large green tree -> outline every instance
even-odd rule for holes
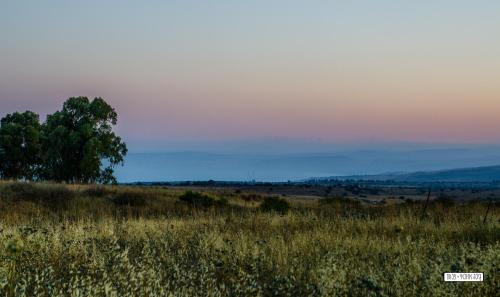
[[[101,98],[96,98],[91,101],[86,97],[72,97],[65,102],[62,109],[47,117],[46,123],[42,125],[43,151],[43,178],[56,181],[74,183],[93,183],[98,182],[105,183],[116,182],[113,172],[113,167],[123,161],[127,151],[125,143],[111,130],[117,121],[117,112]]]
[[[1,119],[0,124],[0,177],[7,179],[18,179],[33,180],[37,169],[40,163],[40,151],[41,147],[40,140],[40,135],[41,127],[38,115],[30,111],[22,113],[16,112],[8,115]]]

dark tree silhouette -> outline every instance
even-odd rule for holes
[[[21,179],[30,180],[34,179],[36,170],[40,163],[40,135],[41,127],[38,115],[30,111],[22,113],[17,112],[6,116],[0,120],[0,177],[7,179]]]
[[[124,142],[111,130],[117,121],[117,114],[113,108],[101,98],[96,98],[91,101],[86,97],[72,97],[65,102],[62,110],[48,116],[46,123],[42,124],[43,164],[42,178],[49,180],[73,183],[93,183],[98,182],[105,183],[116,182],[113,169],[115,165],[122,163],[127,152],[127,148]]]

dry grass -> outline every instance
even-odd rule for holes
[[[258,211],[262,198],[247,198],[244,193],[207,193],[229,200],[229,207],[200,209],[179,202],[177,198],[185,192],[173,189],[116,187],[99,188],[84,186],[34,185],[34,191],[40,191],[46,197],[53,197],[52,192],[63,193],[71,192],[63,205],[47,203],[38,199],[22,199],[10,183],[1,183],[0,191],[0,296],[300,296],[495,296],[499,288],[500,238],[500,212],[498,206],[493,206],[486,224],[481,223],[487,207],[484,203],[458,204],[432,203],[424,220],[420,220],[422,205],[409,203],[368,206],[339,200],[320,204],[317,200],[290,201],[291,209],[286,215]],[[452,271],[485,273],[485,283],[444,283],[442,273]],[[114,203],[114,198],[122,196],[144,198],[143,204]]]

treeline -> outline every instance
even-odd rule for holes
[[[113,169],[117,164],[123,163],[127,150],[126,144],[114,133],[112,128],[117,122],[117,112],[103,98],[97,98],[90,100],[86,97],[72,97],[65,102],[62,109],[48,116],[45,122],[41,124],[39,115],[31,111],[10,113],[0,120],[0,178],[7,179],[37,181],[49,180],[58,182],[77,183],[112,183],[116,182]]]

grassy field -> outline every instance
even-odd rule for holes
[[[488,203],[478,201],[455,203],[448,199],[434,200],[423,213],[424,202],[387,201],[374,206],[346,198],[310,199],[287,199],[290,210],[278,203],[263,208],[267,194],[217,189],[201,189],[205,194],[185,193],[185,189],[171,188],[68,186],[45,184],[27,184],[2,182],[0,188],[0,296],[497,296],[500,284],[500,209],[497,203],[491,204],[485,221]],[[443,283],[443,272],[460,272],[484,272],[485,280],[481,283]]]

